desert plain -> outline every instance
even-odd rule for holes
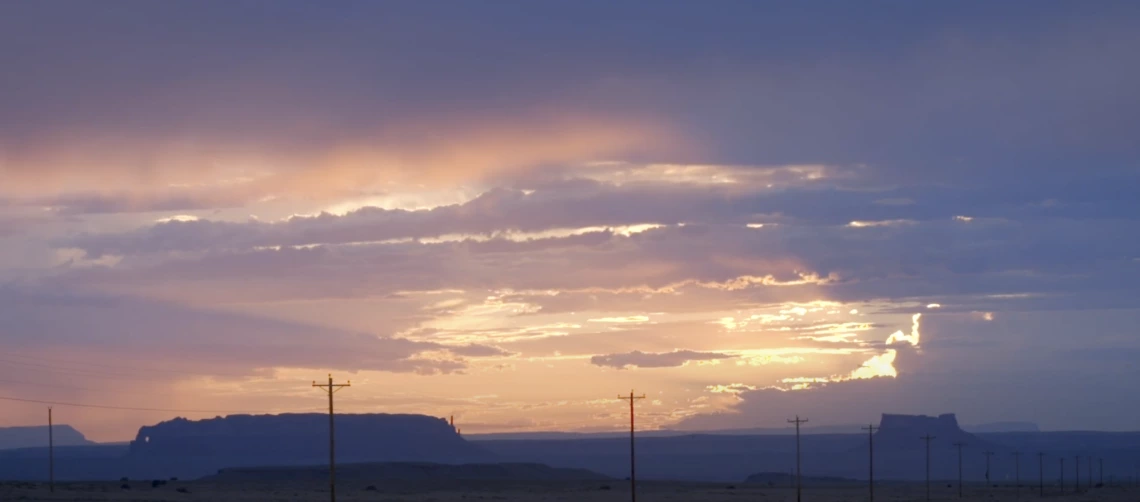
[[[309,482],[248,482],[172,481],[154,488],[150,481],[128,481],[126,490],[121,482],[77,482],[57,483],[53,491],[44,483],[8,482],[0,483],[0,501],[126,501],[149,502],[200,501],[325,501],[330,499],[328,485]],[[510,482],[468,481],[381,483],[375,485],[337,484],[337,501],[427,502],[514,501],[550,502],[554,501],[621,502],[630,500],[628,484],[621,480],[612,482]],[[796,490],[788,487],[650,481],[638,484],[638,500],[645,502],[737,502],[746,501],[791,502],[796,500]],[[960,500],[956,487],[944,482],[932,486],[930,500],[947,502],[958,500],[1003,502],[1021,500],[1047,500],[1059,502],[1140,502],[1140,488],[1119,486],[1062,494],[1050,486],[1043,499],[1037,487],[986,487],[982,485],[967,486]],[[858,502],[870,500],[866,485],[841,487],[804,487],[801,498],[805,502]],[[926,489],[923,483],[888,483],[876,486],[875,500],[885,502],[926,501]]]

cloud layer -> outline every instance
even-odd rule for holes
[[[972,420],[1037,420],[1047,427],[1120,428],[1122,423],[1070,410],[1134,390],[1134,372],[1117,356],[1140,350],[1132,333],[1140,311],[1140,152],[1134,139],[1140,127],[1140,69],[1126,63],[1140,47],[1140,7],[1129,2],[1083,7],[1035,2],[871,5],[669,4],[650,9],[607,2],[386,3],[226,2],[167,4],[140,1],[109,4],[10,3],[0,6],[0,62],[6,76],[0,104],[0,351],[43,372],[51,399],[178,408],[289,410],[310,406],[304,383],[328,372],[352,372],[355,386],[346,409],[452,414],[485,429],[606,428],[616,417],[608,385],[651,393],[646,426],[710,428],[776,423],[791,409],[848,423],[886,411],[961,412]],[[95,437],[117,439],[150,418],[108,413],[86,416]],[[1067,392],[1056,410],[1034,405],[1049,387],[1068,388],[1057,375],[1074,375],[1090,392]],[[0,395],[20,394],[26,365],[0,369]],[[38,420],[37,410],[0,413],[0,426]],[[124,377],[139,386],[130,402],[112,389]],[[948,394],[977,396],[974,401],[937,399]],[[147,382],[145,368],[170,369]]]

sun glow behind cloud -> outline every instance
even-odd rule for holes
[[[136,12],[169,30],[136,30],[130,16],[87,15],[82,4],[60,10],[25,1],[0,23],[12,47],[4,69],[18,92],[0,93],[0,114],[19,127],[0,130],[0,352],[26,349],[45,358],[64,347],[79,361],[97,359],[127,367],[140,360],[193,375],[161,382],[173,392],[136,392],[94,377],[83,383],[91,403],[243,405],[242,395],[264,410],[287,410],[311,405],[295,384],[328,372],[354,372],[375,386],[345,395],[347,410],[458,414],[474,430],[620,426],[619,410],[596,394],[615,379],[654,393],[648,427],[730,408],[755,421],[765,411],[745,404],[768,388],[900,388],[896,402],[925,399],[928,389],[908,372],[938,372],[1012,395],[1027,395],[999,375],[1008,366],[978,364],[996,343],[1034,347],[1007,368],[1032,373],[1056,363],[1114,383],[1120,374],[1078,357],[1052,362],[1050,354],[1102,342],[1132,347],[1110,328],[1072,338],[1072,317],[1089,308],[1132,309],[1137,270],[1136,206],[1135,144],[1128,135],[1137,76],[1111,65],[1135,53],[1135,18],[1102,12],[1073,24],[1072,9],[1049,7],[1032,19],[1000,24],[1013,34],[998,47],[979,36],[998,13],[962,9],[959,16],[931,16],[922,9],[879,13],[899,22],[875,24],[809,7],[788,16],[755,15],[756,6],[657,9],[651,30],[638,7],[611,7],[588,35],[607,44],[574,44],[573,24],[540,20],[597,19],[592,6],[567,2],[568,16],[533,16],[537,24],[519,23],[517,11],[479,5],[441,24],[432,10],[359,2],[353,24],[328,9],[289,8],[263,24],[250,9],[151,2]],[[824,18],[852,37],[797,38]],[[694,44],[674,35],[696,25],[728,30]],[[73,381],[47,376],[43,394],[62,401]],[[535,50],[504,51],[502,43],[522,36]],[[756,42],[774,34],[789,43],[756,52]],[[0,382],[0,395],[24,395],[28,388]],[[1054,385],[1051,375],[1039,372],[1025,387]],[[921,335],[963,340],[951,350]],[[305,49],[280,58],[283,39]],[[91,54],[116,54],[93,71]],[[925,89],[921,103],[895,88]],[[882,50],[883,44],[917,48],[902,55]],[[1050,318],[1038,327],[1016,329],[1037,315]],[[991,92],[998,80],[1024,93]],[[21,370],[0,368],[0,380],[16,379]],[[850,406],[834,405],[826,415],[838,417]],[[654,57],[664,47],[677,57]]]

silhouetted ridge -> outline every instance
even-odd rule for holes
[[[943,414],[936,417],[921,415],[883,414],[879,425],[880,429],[875,435],[875,445],[877,449],[890,450],[912,450],[925,449],[925,443],[919,440],[920,436],[931,435],[935,437],[932,441],[932,447],[943,448],[951,446],[957,441],[977,446],[985,442],[975,436],[962,430],[954,414]]]
[[[145,466],[164,466],[187,477],[211,474],[224,467],[313,465],[328,462],[328,414],[285,414],[280,415],[235,415],[195,421],[180,418],[141,428],[136,438],[130,445],[129,459],[138,468]],[[337,414],[336,419],[337,458],[341,462],[427,462],[450,463],[483,462],[491,460],[491,455],[466,441],[443,419],[423,415],[363,414]]]
[[[49,433],[47,426],[26,426],[24,427],[8,427],[0,428],[0,450],[7,449],[40,447],[47,446]],[[68,446],[91,445],[95,444],[85,438],[83,434],[69,425],[54,425],[53,428],[55,446]]]

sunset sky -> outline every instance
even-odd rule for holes
[[[285,1],[111,2],[6,1],[0,8],[0,397],[132,409],[56,406],[56,417],[98,440],[126,440],[141,426],[172,418],[324,410],[314,379],[353,380],[337,397],[340,411],[453,415],[464,432],[619,429],[629,417],[617,393],[645,393],[640,422],[647,428],[712,429],[779,426],[796,413],[819,425],[866,423],[885,413],[958,413],[962,423],[1031,420],[1048,429],[1135,429],[1140,375],[1140,2],[797,2],[426,1],[296,2]],[[48,405],[0,399],[0,426],[42,424]]]

